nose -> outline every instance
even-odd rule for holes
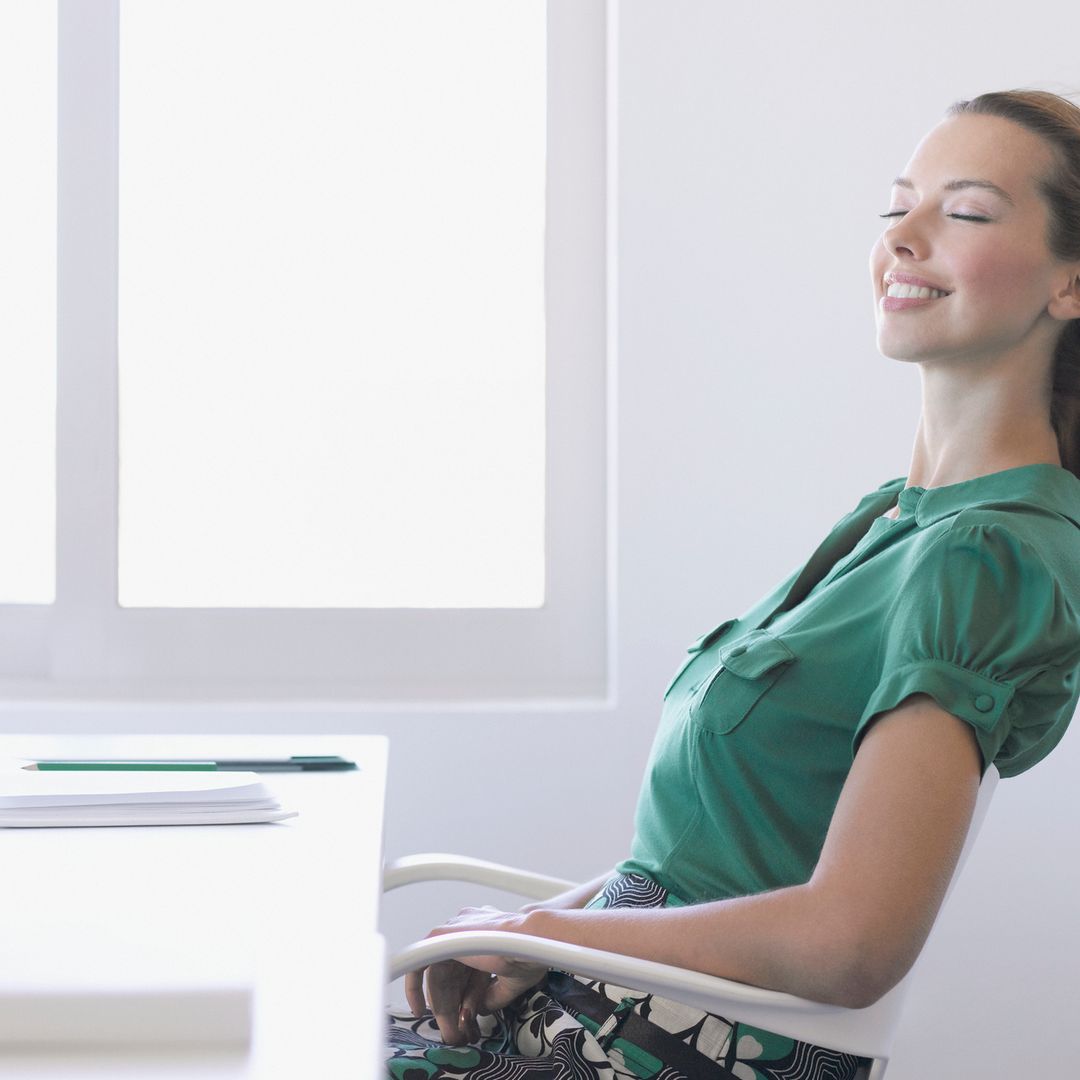
[[[926,250],[927,243],[918,224],[910,222],[911,211],[902,217],[893,219],[890,224],[880,235],[872,248],[870,262],[875,288],[879,291],[883,291],[882,276],[887,265],[894,265],[898,263],[913,263],[923,261],[927,254]]]
[[[895,218],[882,234],[881,241],[886,250],[894,256],[905,255],[911,258],[920,258],[926,254],[922,249],[925,242],[917,225],[912,219],[913,213],[909,211],[901,217]]]

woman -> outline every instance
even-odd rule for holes
[[[694,643],[669,688],[640,796],[630,857],[589,885],[513,913],[470,908],[431,933],[476,929],[510,930],[647,958],[827,1002],[864,1007],[893,987],[914,963],[937,912],[967,831],[981,777],[992,762],[1004,778],[1031,768],[1060,740],[1080,697],[1080,108],[1054,94],[1019,89],[957,102],[919,144],[893,189],[888,225],[870,252],[879,351],[919,365],[923,402],[909,473],[876,488],[839,521],[807,562],[739,619],[729,619]],[[622,1077],[847,1080],[861,1064],[849,1055],[803,1044],[651,996],[495,956],[432,965],[406,977],[407,1014],[391,1017],[390,1076],[536,1078]],[[933,287],[905,301],[904,274]]]

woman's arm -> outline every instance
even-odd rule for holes
[[[414,1016],[423,1015],[425,1004],[425,980],[427,985],[427,997],[444,1041],[452,1045],[480,1039],[476,1018],[487,1002],[487,1011],[504,1005],[534,984],[547,971],[543,966],[523,965],[526,977],[520,978],[521,969],[511,974],[504,960],[502,976],[493,980],[484,968],[474,969],[456,960],[448,960],[406,974],[404,985],[407,1001]],[[541,910],[580,910],[601,889],[613,872],[609,872],[593,880],[565,891],[547,900],[527,904],[518,909],[519,915]]]
[[[863,739],[839,798],[816,869],[808,883],[751,896],[675,908],[582,910],[539,907],[523,913],[482,913],[457,918],[432,934],[465,929],[502,929],[535,935],[658,961],[826,1002],[861,1008],[875,1001],[903,977],[922,948],[944,896],[969,827],[980,782],[981,756],[971,727],[919,693],[878,718]],[[495,957],[469,957],[461,962],[496,973],[512,974],[514,962]]]
[[[518,912],[525,913],[542,909],[582,909],[601,889],[614,872],[612,870],[582,885],[575,887],[546,900],[529,903],[519,908]]]

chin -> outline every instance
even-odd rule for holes
[[[915,362],[929,358],[922,355],[920,351],[909,344],[904,344],[888,341],[879,334],[876,344],[877,349],[881,356],[887,359],[903,362]]]

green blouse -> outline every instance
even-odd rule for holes
[[[630,857],[616,867],[622,873],[644,873],[689,902],[745,895],[809,881],[860,739],[878,715],[894,708],[912,693],[926,693],[974,729],[985,768],[992,762],[1004,778],[1019,774],[1040,761],[1061,739],[1080,696],[1080,478],[1058,465],[1033,463],[938,488],[905,487],[906,476],[883,483],[837,522],[809,559],[745,614],[725,621],[693,642],[665,692],[660,722],[639,795]],[[899,502],[896,520],[880,516]]]

